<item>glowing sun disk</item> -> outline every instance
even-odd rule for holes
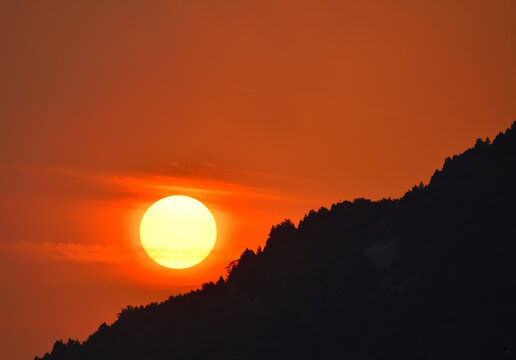
[[[207,207],[199,201],[187,196],[176,195],[163,198],[151,205],[142,218],[140,226],[140,237],[143,248],[154,261],[168,268],[181,269],[191,267],[201,262],[207,257],[214,247],[217,233],[215,219]]]

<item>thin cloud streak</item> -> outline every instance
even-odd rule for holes
[[[117,264],[127,263],[133,261],[135,256],[135,251],[130,249],[108,245],[96,244],[87,244],[63,243],[24,241],[11,243],[0,242],[0,251],[14,253],[19,256],[47,260],[53,260],[68,261],[84,263],[94,263]]]
[[[211,163],[204,163],[199,167],[182,166],[177,163],[169,163],[171,170],[167,172],[141,172],[112,174],[105,172],[79,169],[67,167],[20,167],[15,170],[26,172],[43,172],[64,177],[76,181],[78,187],[86,187],[85,182],[90,187],[97,188],[96,192],[91,191],[87,193],[93,198],[111,201],[117,201],[117,199],[144,198],[158,196],[165,192],[207,196],[216,199],[234,197],[241,199],[252,199],[291,202],[298,202],[302,198],[306,199],[306,194],[302,195],[293,191],[286,191],[281,189],[294,187],[295,180],[284,177],[255,172],[220,167]],[[252,183],[257,181],[268,186],[257,186]],[[236,174],[240,175],[233,181],[229,180]],[[77,197],[84,193],[78,189]]]
[[[11,243],[0,241],[0,252],[14,254],[19,257],[42,260],[53,260],[84,263],[98,263],[119,265],[122,264],[133,264],[143,257],[148,258],[143,248],[137,249],[126,247],[101,244],[81,244],[66,242],[49,242],[23,241]],[[177,251],[168,249],[151,249],[151,254],[159,258],[161,253],[165,252],[168,257],[178,258],[192,257],[197,258],[199,254],[205,255],[205,251],[197,250],[190,251],[186,250]],[[220,254],[222,252],[214,249],[208,252]]]

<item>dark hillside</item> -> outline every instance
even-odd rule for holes
[[[511,129],[497,136],[494,142],[478,140],[473,148],[446,160],[442,169],[435,172],[427,186],[416,186],[400,199],[375,201],[360,199],[309,212],[297,227],[288,220],[272,228],[264,250],[245,250],[240,258],[228,266],[229,275],[188,294],[172,297],[164,303],[123,309],[114,325],[104,324],[83,343],[58,341],[43,360],[74,359],[331,359],[336,357],[346,359],[516,359],[516,122]]]

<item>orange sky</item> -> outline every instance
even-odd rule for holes
[[[270,226],[287,217],[298,221],[309,209],[356,197],[396,197],[421,180],[426,183],[445,157],[471,147],[477,137],[494,136],[516,119],[516,3],[512,1],[460,1],[224,0],[158,1],[5,1],[0,4],[0,224],[2,231],[0,242],[0,358],[27,359],[50,350],[54,340],[71,336],[82,340],[103,321],[111,322],[123,306],[159,301],[225,274],[224,267],[245,249],[264,245]],[[175,194],[190,195],[202,201],[213,211],[220,232],[213,254],[198,266],[185,270],[170,270],[153,263],[143,252],[138,239],[138,224],[147,206],[162,197]]]

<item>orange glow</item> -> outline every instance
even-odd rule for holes
[[[111,322],[122,307],[160,301],[226,275],[225,266],[245,250],[264,246],[271,226],[288,217],[297,223],[310,209],[357,197],[398,197],[419,181],[427,182],[446,157],[473,145],[477,137],[494,136],[516,119],[516,92],[515,1],[369,1],[315,0],[106,2],[57,0],[49,2],[3,1],[0,10],[0,118],[3,124],[0,133],[0,287],[5,290],[0,299],[0,359],[26,360],[49,350],[55,339],[72,337],[83,340],[103,322]],[[148,256],[139,238],[141,218],[156,200],[174,193],[192,197],[206,205],[216,220],[217,238],[210,255],[197,265],[179,270],[162,266]]]

